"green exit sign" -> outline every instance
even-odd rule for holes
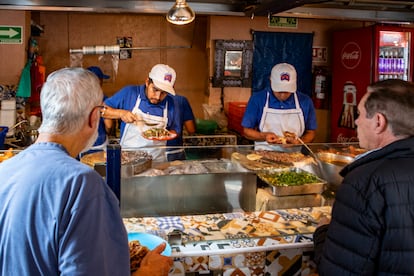
[[[291,17],[284,17],[274,16],[270,16],[269,19],[268,26],[270,27],[274,27],[297,28],[297,24],[298,22],[297,18]]]
[[[21,26],[10,26],[0,25],[0,44],[22,44],[23,42],[23,27]]]

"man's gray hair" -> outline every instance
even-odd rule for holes
[[[366,115],[367,118],[371,118],[377,113],[382,113],[385,117],[392,131],[395,136],[414,136],[414,83],[409,82],[398,79],[388,79],[371,84],[368,88],[369,93],[365,103]]]
[[[40,99],[42,114],[42,123],[39,129],[39,133],[66,134],[76,132],[80,130],[88,118],[91,112],[94,107],[101,104],[103,99],[103,95],[98,78],[91,72],[85,69],[77,67],[71,68],[64,68],[51,73],[48,77],[41,90]]]

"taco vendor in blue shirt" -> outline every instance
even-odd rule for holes
[[[123,88],[111,97],[106,99],[104,103],[106,107],[103,115],[105,119],[121,119],[120,132],[120,145],[124,148],[143,148],[151,154],[155,162],[162,162],[166,161],[166,140],[152,140],[145,138],[142,134],[147,130],[151,128],[156,128],[167,129],[173,135],[179,135],[182,129],[177,118],[179,114],[175,108],[173,97],[175,94],[174,85],[176,78],[176,73],[174,69],[167,65],[163,64],[157,64],[152,68],[144,85],[131,85]]]
[[[270,86],[261,91],[252,94],[248,102],[241,124],[243,126],[244,134],[248,139],[255,141],[256,149],[260,146],[269,146],[283,144],[300,144],[299,138],[308,144],[314,140],[317,126],[316,113],[311,98],[305,94],[297,91],[297,74],[295,69],[292,65],[285,63],[276,64],[272,69],[270,79]]]

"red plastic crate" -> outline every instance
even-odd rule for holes
[[[243,126],[242,128],[241,123],[247,104],[247,102],[229,102],[228,115],[228,128],[229,130],[233,130],[239,133],[239,134],[243,134]]]

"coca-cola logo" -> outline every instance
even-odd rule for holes
[[[361,50],[358,44],[354,42],[348,42],[343,48],[341,54],[341,61],[344,67],[348,69],[352,69],[356,68],[359,64],[361,60]]]

